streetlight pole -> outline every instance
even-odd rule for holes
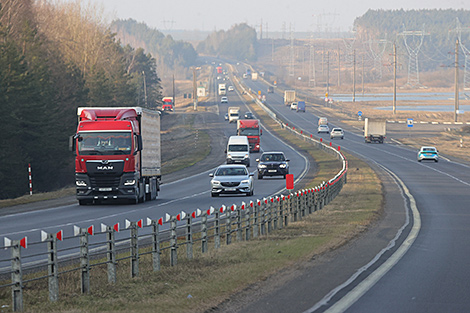
[[[146,79],[145,71],[142,71],[143,76],[144,90],[144,95],[145,105],[148,109],[147,94]]]
[[[394,71],[393,90],[393,115],[397,114],[396,113],[396,85],[397,67],[397,56],[396,49],[396,45],[394,42],[393,46],[394,62],[393,60],[394,66]]]
[[[457,114],[459,110],[459,60],[458,55],[459,41],[457,38],[456,42],[455,55],[455,93],[454,112],[454,122],[457,122]]]
[[[356,51],[354,48],[353,59],[353,102],[355,102],[356,84]]]

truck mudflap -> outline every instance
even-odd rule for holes
[[[376,142],[377,143],[383,143],[386,137],[381,135],[371,135],[366,137],[365,138],[365,142],[368,143]]]

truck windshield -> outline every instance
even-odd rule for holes
[[[259,128],[242,128],[240,129],[239,130],[239,136],[259,136]]]
[[[132,146],[131,136],[131,132],[83,132],[79,133],[78,142],[78,150],[80,155],[107,155],[130,154]]]

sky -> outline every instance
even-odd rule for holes
[[[236,24],[245,22],[259,31],[262,24],[263,33],[273,31],[288,31],[291,29],[296,32],[321,31],[348,31],[352,30],[355,18],[364,14],[369,9],[403,9],[463,9],[470,10],[470,0],[464,0],[331,0],[327,1],[323,0],[239,0],[233,1],[203,0],[87,0],[92,3],[102,5],[110,20],[131,18],[160,30],[197,30],[201,31],[226,30]]]

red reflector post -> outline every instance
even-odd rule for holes
[[[286,189],[290,190],[294,189],[294,175],[292,174],[287,174],[286,177]]]

